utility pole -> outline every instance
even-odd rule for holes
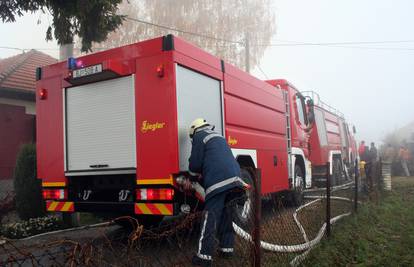
[[[80,213],[78,212],[69,213],[63,212],[62,215],[62,220],[67,227],[76,227],[80,226]],[[59,47],[59,62],[66,61],[69,57],[73,57],[74,44],[72,41],[71,43],[63,44],[62,43]]]
[[[250,49],[248,33],[246,31],[245,36],[245,70],[248,74],[250,71]]]
[[[64,61],[68,59],[68,58],[73,56],[74,44],[72,43],[67,43],[69,44],[64,44],[60,45],[59,50],[59,61]]]

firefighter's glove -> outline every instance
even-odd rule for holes
[[[201,174],[190,172],[189,173],[189,180],[192,182],[200,182],[201,178]]]

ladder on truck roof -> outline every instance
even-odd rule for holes
[[[301,91],[303,92],[299,92],[304,96],[310,97],[314,101],[314,105],[318,106],[327,111],[334,114],[339,117],[344,118],[344,114],[340,111],[338,109],[334,108],[321,100],[319,94],[314,91]]]

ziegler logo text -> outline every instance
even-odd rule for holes
[[[143,133],[147,133],[149,131],[155,131],[155,130],[164,128],[166,123],[162,122],[163,123],[158,122],[152,123],[146,120],[142,122],[141,131]]]
[[[238,142],[238,140],[234,138],[233,139],[230,135],[228,138],[228,144],[231,145],[236,145]]]

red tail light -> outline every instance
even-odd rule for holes
[[[136,192],[136,199],[139,200],[173,200],[174,194],[174,189],[167,189],[161,188],[163,189],[153,188],[146,188],[142,189],[137,189]]]
[[[164,75],[164,65],[162,64],[158,66],[156,70],[158,77],[162,78]]]
[[[39,93],[39,97],[41,100],[45,100],[47,97],[47,90],[43,88],[39,90],[38,95]]]
[[[63,200],[67,198],[67,191],[64,189],[46,189],[42,192],[44,200],[45,199],[62,200]]]

